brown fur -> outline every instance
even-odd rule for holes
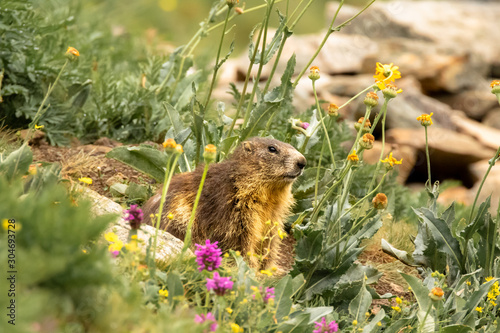
[[[281,241],[278,235],[278,227],[282,229],[284,220],[289,213],[294,202],[291,190],[292,183],[302,172],[307,160],[292,146],[274,139],[252,138],[238,146],[232,156],[224,162],[210,165],[201,195],[192,229],[193,243],[203,244],[206,239],[219,242],[219,247],[224,251],[231,249],[245,253],[249,252],[264,258],[260,266],[258,257],[254,256],[250,257],[250,266],[254,268],[269,268],[275,266]],[[195,171],[174,176],[171,181],[161,219],[161,227],[180,239],[184,239],[188,223],[203,172],[203,167],[199,167]],[[146,216],[158,213],[162,189],[145,204],[143,209]],[[174,219],[168,222],[167,215],[173,213]],[[268,148],[272,146],[278,151],[272,153]]]

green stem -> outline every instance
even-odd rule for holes
[[[424,317],[420,326],[419,327],[418,333],[421,333],[425,325],[426,318],[427,318],[429,314],[431,309],[432,309],[432,300],[430,304],[429,303],[429,308],[428,308]]]
[[[318,48],[313,55],[306,65],[299,74],[293,84],[293,87],[296,87],[300,79],[304,74],[316,58],[319,53],[325,44],[329,37],[334,31],[332,28],[337,17],[339,12],[343,5],[345,0],[341,0],[338,8],[324,37]]]
[[[53,90],[60,78],[65,68],[69,62],[71,60],[67,59],[66,60],[58,74],[55,80],[52,84],[50,84],[47,92],[44,97],[41,104],[38,109],[32,121],[29,126],[28,132],[25,138],[25,144],[27,141],[28,143],[31,138],[32,132],[39,119],[43,114],[42,110],[48,98],[51,94]]]
[[[264,26],[264,35],[262,43],[262,48],[257,75],[254,81],[254,84],[245,113],[244,120],[242,126],[243,128],[247,125],[253,104],[254,97],[256,93],[259,84],[260,78],[264,64],[266,47],[268,27],[272,8],[274,4],[274,0],[269,3],[268,12],[267,10]],[[256,44],[256,48],[258,48],[258,44]]]
[[[494,276],[492,266],[493,268],[493,264],[495,256],[495,251],[497,239],[497,235],[499,231],[500,221],[500,199],[498,205],[497,209],[497,213],[495,222],[495,226],[493,232],[493,240],[491,244],[489,244],[491,247],[491,253],[489,263],[489,269],[488,276]]]
[[[319,159],[318,164],[316,177],[315,182],[315,187],[314,206],[318,205],[317,204],[318,189],[319,183],[319,178],[322,160],[323,155],[325,146],[325,142],[323,141]]]
[[[216,80],[217,73],[219,68],[219,60],[223,42],[226,32],[227,25],[230,13],[230,11],[228,8],[224,24],[218,50],[215,63],[213,75],[211,84],[209,92],[207,96],[207,97],[204,108],[206,109],[209,103],[210,99]]]
[[[156,219],[154,242],[153,249],[153,262],[156,263],[157,238],[160,226],[162,216],[163,212],[163,208],[166,200],[166,197],[170,183],[174,173],[176,164],[180,155],[176,154],[173,164],[171,166],[170,163],[173,156],[168,157],[167,166],[165,173],[165,177],[159,209]]]
[[[181,258],[190,246],[191,245],[192,233],[192,226],[195,220],[197,207],[200,199],[203,187],[209,167],[210,163],[206,163],[204,167],[204,170],[202,176],[197,194],[194,202],[192,211],[190,219],[188,224],[184,241],[184,245],[181,254]]]
[[[383,105],[381,109],[382,119],[382,146],[380,156],[374,173],[372,179],[370,183],[369,190],[370,191],[374,185],[381,165],[382,163],[381,161],[384,155],[385,149],[385,125],[387,112],[387,108],[389,99],[385,99]]]
[[[312,84],[316,105],[317,110],[320,117],[321,123],[322,126],[325,134],[325,138],[327,141],[330,152],[332,163],[334,167],[335,170],[336,168],[336,164],[334,155],[329,136],[328,131],[325,125],[323,118],[323,113],[321,108],[320,107],[319,103],[315,86],[315,80],[312,80]]]
[[[363,94],[367,91],[373,88],[374,86],[375,85],[371,85],[369,86],[357,94],[342,105],[337,109],[340,109],[346,106],[351,102]]]
[[[285,34],[279,49],[275,60],[271,71],[264,88],[262,96],[263,94],[264,96],[267,92],[269,88],[271,82],[276,70],[280,59],[282,54],[283,49],[287,39],[288,39],[288,36]]]
[[[247,71],[243,88],[241,94],[240,98],[233,121],[229,130],[227,137],[230,137],[233,131],[236,121],[238,118],[244,101],[247,88],[251,72],[258,50],[258,46],[260,42],[263,32],[263,30],[261,29],[258,36],[257,40],[255,44],[256,46],[252,55]],[[251,103],[251,101],[248,102]]]
[[[431,175],[430,158],[429,154],[428,137],[428,126],[424,126],[425,128],[425,132],[426,150],[427,167],[428,171],[428,182],[430,187],[432,187]]]

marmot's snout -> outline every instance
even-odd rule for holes
[[[294,179],[300,176],[302,173],[307,163],[306,159],[301,153],[294,149],[293,152],[290,157],[291,161],[290,160],[293,170],[286,175],[290,178]]]

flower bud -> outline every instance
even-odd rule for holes
[[[365,132],[369,132],[369,131],[371,127],[371,123],[369,119],[368,118],[365,122],[364,127],[362,131]],[[358,121],[354,126],[357,132],[358,131],[359,131],[364,120],[364,117],[360,117]]]
[[[235,10],[235,12],[239,15],[243,14],[244,12],[243,8],[239,7],[236,7]]]
[[[313,67],[310,67],[310,71],[309,78],[313,81],[318,80],[320,77],[319,71],[319,67],[315,66],[311,66]]]
[[[76,48],[72,47],[68,47],[68,48],[65,54],[65,57],[72,61],[73,61],[77,60],[80,55],[78,50]]]
[[[176,144],[175,148],[175,152],[180,155],[181,154],[185,151],[183,151],[183,146],[180,144]]]
[[[415,119],[421,122],[421,125],[425,127],[430,126],[433,124],[431,117],[433,114],[432,112],[429,116],[429,114],[423,114]]]
[[[239,3],[239,0],[226,0],[226,3],[229,8],[231,8],[235,6],[235,5]]]
[[[494,94],[500,94],[500,80],[493,80],[490,85],[492,89],[491,92]]]
[[[338,112],[339,108],[336,104],[332,103],[331,102],[328,108],[328,112],[329,116],[334,117],[338,116]]]
[[[176,143],[174,139],[170,138],[163,143],[163,147],[165,148],[165,152],[167,153],[171,153],[175,152],[176,148]]]
[[[429,297],[434,300],[437,301],[438,301],[442,300],[444,295],[444,291],[439,287],[434,287],[429,294]]]
[[[384,209],[387,207],[388,201],[387,196],[383,193],[378,193],[374,198],[372,201],[373,205],[375,209]]]
[[[300,126],[305,130],[307,130],[307,129],[310,125],[310,124],[306,122],[302,122]]]
[[[347,160],[353,162],[353,164],[357,164],[359,162],[359,158],[357,154],[356,155],[356,150],[352,150],[354,151],[349,155],[348,154]]]
[[[378,95],[374,92],[368,92],[364,100],[364,104],[369,107],[374,107],[378,105]]]
[[[360,138],[358,142],[361,147],[368,150],[373,148],[374,142],[375,139],[373,135],[369,133],[366,133]]]
[[[391,99],[396,97],[398,93],[402,93],[402,89],[398,89],[394,84],[388,83],[385,88],[382,91],[383,94],[386,99]]]
[[[210,144],[205,146],[205,150],[203,156],[204,158],[206,163],[210,163],[214,161],[215,160],[217,151],[216,146],[212,145],[214,144]]]

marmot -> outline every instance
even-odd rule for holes
[[[301,175],[306,163],[305,157],[289,144],[274,139],[262,138],[252,138],[238,145],[231,157],[223,162],[210,165],[201,195],[192,229],[192,243],[204,244],[206,239],[217,242],[223,252],[231,249],[245,254],[249,252],[257,255],[250,256],[249,264],[252,268],[263,269],[273,267],[276,263],[281,241],[278,233],[283,227],[283,222],[289,213],[294,201],[291,191],[292,183]],[[172,178],[163,210],[160,227],[183,241],[204,168],[199,167],[192,172],[178,174]],[[143,209],[145,216],[158,213],[161,196],[161,189],[146,202]],[[173,220],[166,219],[169,213],[173,213]],[[264,259],[259,261],[259,256]]]

